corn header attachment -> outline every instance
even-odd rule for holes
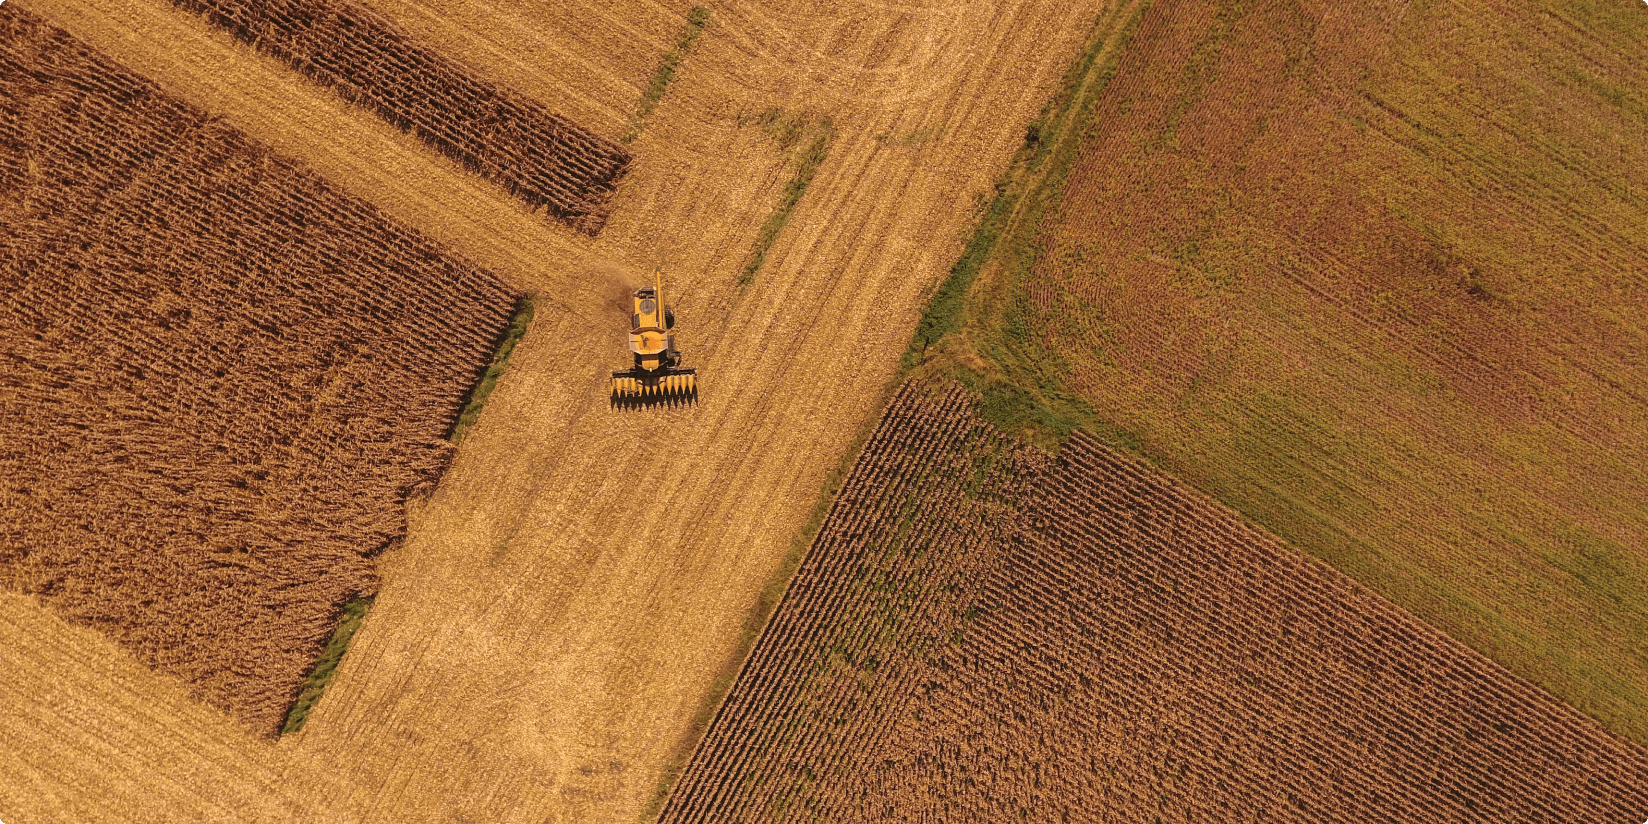
[[[647,376],[637,376],[633,370],[613,373],[611,398],[614,406],[629,408],[636,408],[654,405],[678,405],[696,402],[697,394],[694,369],[686,368],[661,377]]]
[[[673,310],[662,302],[661,276],[654,286],[642,288],[633,293],[630,344],[635,363],[631,369],[613,372],[609,390],[613,407],[627,409],[654,406],[677,406],[697,402],[696,369],[680,366],[681,357],[675,346]]]

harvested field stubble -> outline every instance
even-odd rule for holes
[[[865,821],[1275,820],[1308,822],[1411,821],[1639,821],[1648,815],[1648,754],[1348,579],[1243,523],[1234,513],[1078,432],[1052,464],[970,416],[969,397],[906,386],[867,447],[783,603],[665,809],[664,822],[800,820]],[[889,622],[889,604],[913,608]],[[893,561],[917,547],[920,563]],[[977,472],[986,454],[1007,458]]]
[[[0,591],[0,706],[28,721],[6,725],[0,750],[0,813],[9,824],[88,824],[105,821],[127,824],[357,824],[360,808],[311,801],[316,789],[337,782],[337,776],[310,763],[303,755],[268,741],[226,714],[193,700],[185,683],[143,665],[101,632],[68,624],[29,596]],[[62,793],[61,786],[82,788],[77,794]]]
[[[537,208],[592,235],[598,233],[607,218],[615,185],[631,163],[629,152],[619,143],[602,138],[551,112],[539,102],[474,74],[463,64],[414,43],[388,18],[349,0],[173,0],[178,7],[201,15],[239,38],[378,115]]]
[[[378,585],[372,557],[404,535],[407,495],[436,481],[452,450],[441,438],[488,355],[517,297],[490,275],[443,256],[430,244],[203,114],[177,102],[55,29],[10,9],[0,21],[0,209],[8,218],[0,249],[0,432],[0,586],[35,595],[65,617],[106,632],[150,665],[183,677],[207,699],[272,734],[336,619],[338,603]]]

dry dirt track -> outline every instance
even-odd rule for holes
[[[784,556],[854,432],[873,412],[928,289],[957,257],[975,193],[986,191],[1104,6],[1036,0],[1000,3],[715,5],[711,24],[634,150],[638,159],[603,235],[591,243],[549,224],[388,128],[156,0],[13,0],[283,151],[521,287],[545,293],[533,329],[436,496],[415,512],[407,545],[389,559],[378,604],[305,732],[275,747],[245,740],[237,757],[177,762],[203,786],[238,787],[288,763],[319,765],[329,782],[293,781],[280,788],[299,803],[373,821],[627,821],[641,815],[718,674],[736,653],[744,619]],[[619,127],[688,8],[640,2],[558,4],[548,11],[510,4],[385,2],[372,4],[455,55],[609,136]],[[600,374],[622,363],[621,317],[609,307],[614,280],[659,264],[672,273],[685,353],[703,378],[703,404],[695,410],[618,415],[607,409]],[[831,116],[838,130],[829,157],[753,285],[740,294],[737,273],[789,172],[767,136],[738,120],[774,106]],[[117,746],[137,753],[155,737],[204,736],[215,722],[168,705],[178,720],[128,728]],[[41,817],[85,818],[75,799],[111,789],[62,784]],[[86,709],[123,724],[126,711],[87,688]],[[0,715],[0,737],[27,720]]]

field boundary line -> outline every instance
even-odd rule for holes
[[[794,584],[795,576],[838,498],[840,489],[856,467],[866,445],[883,424],[894,397],[908,384],[928,385],[938,370],[917,367],[907,352],[899,369],[891,376],[875,407],[875,415],[868,419],[825,484],[809,522],[798,535],[778,575],[774,577],[756,610],[752,611],[734,663],[718,677],[688,737],[692,745],[677,748],[661,776],[658,791],[643,809],[642,821],[656,821],[687,766],[710,729],[725,710],[733,688],[749,664],[754,651]],[[1092,96],[1093,65],[1101,55],[1113,64],[1114,54],[1126,45],[1117,38],[1129,34],[1151,0],[1130,0],[1096,22],[1094,34],[1066,72],[1066,82],[1031,129],[1035,131],[1050,113],[1060,114],[1061,134],[1068,137],[1075,125],[1067,115],[1072,104]],[[1040,141],[1027,136],[1026,143],[1011,162],[1016,169],[1037,156]],[[980,227],[951,276],[973,255],[984,227]],[[1010,170],[998,184],[995,203],[1005,203],[1007,183],[1015,177]],[[740,281],[747,283],[761,263],[753,254]],[[824,147],[815,151],[827,152],[827,133],[813,140],[826,140]],[[932,313],[931,305],[922,320]]]
[[[1125,5],[1119,5],[1103,31],[1102,40],[1078,86],[1070,91],[1069,107],[1055,115],[1056,133],[1047,159],[1056,162],[1033,165],[1021,182],[1023,196],[1019,198],[1007,219],[1007,233],[1010,237],[1020,225],[1033,194],[1040,192],[1044,183],[1055,176],[1061,178],[1066,173],[1084,132],[1091,122],[1092,105],[1114,74],[1114,60],[1131,40],[1132,31],[1155,0],[1125,0]],[[1045,130],[1039,129],[1034,140],[1038,144],[1045,140]],[[1059,192],[1048,191],[1044,200],[1055,200]]]
[[[283,737],[301,732],[310,713],[319,703],[349,647],[350,641],[362,626],[371,607],[373,596],[357,596],[342,605],[336,629],[316,659],[316,663],[300,684],[299,689],[278,734]]]
[[[510,325],[503,332],[494,350],[494,355],[468,392],[459,415],[455,418],[447,439],[455,444],[461,443],[466,433],[478,423],[486,402],[506,370],[513,351],[529,330],[535,311],[535,294],[526,294],[518,300]]]
[[[713,684],[687,732],[666,762],[656,790],[642,810],[640,822],[658,821],[676,785],[706,736],[725,710],[733,689],[746,670],[773,617],[790,596],[796,575],[810,551],[814,541],[836,506],[841,489],[856,469],[866,447],[885,422],[886,413],[907,381],[905,375],[896,375],[884,386],[875,408],[877,412],[863,423],[835,469],[827,476],[808,521],[795,537],[782,565],[765,586],[754,609],[747,613],[743,630],[737,649]]]

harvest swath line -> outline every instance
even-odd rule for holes
[[[689,14],[685,25],[672,50],[665,54],[648,87],[643,94],[632,123],[618,141],[627,146],[639,135],[666,92],[680,66],[681,61],[690,53],[692,47],[710,21],[709,9],[696,5]]]
[[[762,225],[740,276],[739,284],[746,287],[753,281],[817,172],[826,159],[835,128],[829,117],[816,118],[806,111],[787,114],[779,109],[770,109],[759,118],[759,123],[785,154],[794,173],[783,189],[777,204]]]

